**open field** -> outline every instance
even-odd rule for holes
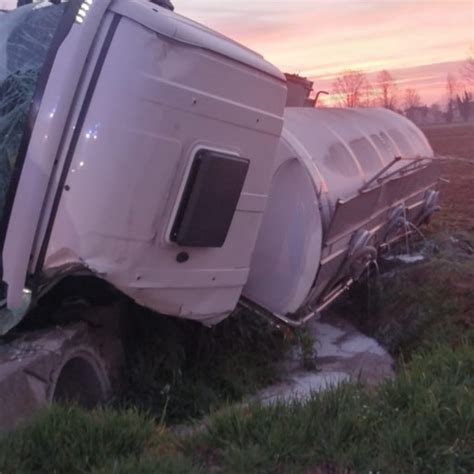
[[[413,243],[413,251],[421,252],[426,260],[410,265],[386,263],[378,280],[360,284],[336,308],[385,345],[399,360],[397,378],[372,390],[356,385],[345,385],[314,398],[308,403],[264,407],[257,405],[238,407],[229,404],[254,388],[272,380],[271,361],[281,356],[287,345],[267,327],[257,322],[243,326],[233,321],[211,333],[173,330],[179,349],[165,347],[172,328],[163,323],[160,333],[167,336],[155,338],[133,352],[132,363],[127,369],[130,389],[115,406],[88,413],[73,407],[54,407],[27,426],[0,441],[0,473],[92,473],[96,474],[209,473],[347,474],[375,472],[388,473],[474,473],[474,166],[466,162],[449,161],[442,164],[443,177],[451,182],[442,186],[442,210],[425,231],[428,241]],[[424,130],[436,152],[474,162],[474,127],[457,126]],[[175,435],[169,423],[210,413],[203,430],[192,431],[185,437]],[[146,360],[139,360],[140,350],[145,350]]]
[[[474,233],[474,125],[458,125],[447,127],[436,127],[424,129],[426,135],[436,153],[446,156],[458,157],[471,162],[443,162],[442,167],[442,175],[451,182],[442,184],[442,213],[433,223],[433,230],[438,231],[442,230],[447,231]]]

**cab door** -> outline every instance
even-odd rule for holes
[[[49,196],[58,190],[54,176],[60,173],[62,163],[59,159],[60,150],[63,145],[75,96],[81,84],[83,70],[101,25],[110,0],[74,0],[64,3],[46,0],[15,9],[0,16],[0,244],[1,251],[0,268],[0,334],[5,334],[20,321],[27,311],[35,289],[35,284],[31,269],[35,258],[33,251],[42,235],[42,229],[54,210],[47,205]]]

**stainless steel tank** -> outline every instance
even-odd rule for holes
[[[398,114],[384,109],[328,109],[288,108],[285,113],[285,125],[280,143],[270,195],[256,249],[253,256],[249,280],[243,295],[249,300],[290,322],[304,321],[326,306],[360,276],[370,262],[375,261],[379,249],[400,238],[404,233],[427,220],[437,207],[438,168],[433,151],[423,133],[410,121]]]

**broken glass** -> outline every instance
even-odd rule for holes
[[[10,184],[24,134],[33,124],[29,123],[29,113],[42,68],[46,62],[53,38],[64,11],[64,4],[53,5],[46,1],[33,5],[28,5],[0,15],[0,220],[3,216],[7,192]]]

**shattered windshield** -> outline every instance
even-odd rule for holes
[[[29,113],[41,71],[47,59],[48,53],[57,28],[64,12],[64,4],[53,5],[46,1],[37,4],[24,6],[8,13],[0,13],[0,221],[4,216],[6,197],[24,134],[29,126]]]

